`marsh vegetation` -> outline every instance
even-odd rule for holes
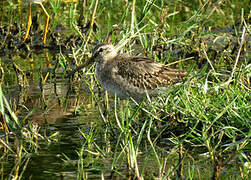
[[[27,23],[27,4],[22,4],[18,1],[0,1],[0,84],[0,118],[0,179],[7,179],[209,179],[250,179],[251,164],[250,159],[250,99],[250,77],[251,73],[250,58],[251,45],[250,36],[250,5],[248,0],[238,1],[217,0],[172,1],[158,0],[108,0],[76,1],[50,0],[43,4],[50,15],[49,30],[46,43],[42,44],[44,21],[44,15],[37,5],[32,5],[32,29],[27,40],[23,42]],[[121,45],[121,52],[136,55],[144,55],[173,68],[186,70],[188,74],[183,83],[172,87],[158,97],[146,99],[139,103],[132,99],[122,100],[107,93],[99,84],[95,75],[95,65],[87,66],[70,78],[67,74],[91,57],[91,51],[96,44],[109,42],[115,45]]]

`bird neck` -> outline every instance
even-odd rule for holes
[[[115,56],[119,55],[114,51],[102,57],[102,59],[104,63],[107,62],[111,61],[115,58],[117,57]]]

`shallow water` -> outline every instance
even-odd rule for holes
[[[19,173],[23,172],[22,179],[75,179],[80,177],[80,156],[84,159],[83,168],[89,179],[99,179],[103,176],[107,179],[119,179],[123,176],[118,175],[111,170],[114,158],[113,150],[116,149],[117,137],[116,131],[112,133],[113,137],[104,137],[106,130],[110,128],[102,118],[102,116],[110,115],[111,121],[115,121],[114,108],[114,99],[110,96],[109,103],[109,109],[105,109],[104,91],[98,85],[92,73],[81,75],[82,79],[78,79],[73,83],[67,78],[65,78],[66,73],[61,60],[67,57],[72,51],[69,47],[73,47],[74,43],[67,46],[60,52],[60,48],[64,42],[68,42],[66,32],[70,34],[68,30],[74,34],[76,31],[63,28],[57,31],[58,27],[66,27],[69,19],[57,20],[58,16],[57,14],[51,26],[54,33],[59,33],[63,40],[53,48],[54,44],[50,45],[51,39],[48,40],[47,47],[42,47],[40,41],[42,32],[41,29],[31,34],[32,38],[34,44],[23,47],[17,50],[24,32],[25,26],[21,27],[22,31],[9,42],[9,48],[0,49],[0,56],[4,73],[1,83],[5,96],[11,103],[19,119],[25,119],[24,123],[28,128],[30,123],[34,124],[38,128],[41,135],[38,139],[34,138],[34,142],[39,142],[34,146],[30,145],[21,138],[8,135],[11,146],[15,152],[19,151],[15,147],[22,145],[26,149],[23,153],[19,163],[16,153],[5,159],[3,151],[1,152],[4,160],[0,162],[2,167],[0,172],[2,179],[9,178],[9,174],[14,175],[19,166]],[[97,19],[99,27],[102,31],[99,31],[101,37],[106,39],[108,26],[104,22],[108,21],[115,25],[118,23],[124,11],[125,4],[122,5],[114,1],[102,1],[100,6],[105,16],[99,15]],[[208,174],[212,175],[212,164],[210,164],[208,155],[202,157],[203,147],[199,151],[190,153],[194,153],[193,157],[197,158],[195,164],[193,159],[185,158],[183,163],[188,162],[184,167],[184,169],[191,163],[195,170],[199,170],[203,173],[202,177],[209,177]],[[146,166],[150,180],[153,173],[158,174],[157,164],[151,148],[145,147],[144,151],[139,153],[138,162],[140,168]],[[169,139],[162,137],[157,144],[162,147],[160,156],[167,157],[167,166],[173,170],[178,160],[178,154],[168,154],[163,150],[169,150],[169,146],[173,146]],[[1,8],[4,16],[1,16],[1,23],[9,28],[8,24],[14,22],[20,22],[18,16],[13,16],[13,19],[7,17],[14,14],[19,15],[18,9],[15,5],[11,11],[6,11],[12,7]],[[227,41],[224,35],[215,44],[209,36],[204,39],[207,45],[220,51],[219,47],[225,47],[231,40]],[[119,157],[123,160],[117,162],[116,166],[121,174],[130,177],[126,161],[126,157]],[[93,150],[94,143],[98,144],[106,154],[91,155],[91,153],[85,153],[83,156],[78,154],[82,148],[86,150]],[[169,6],[169,8],[176,7],[181,13],[176,17],[178,21],[192,16],[181,9],[183,5],[174,3]],[[238,164],[234,163],[231,168],[226,168],[222,174],[222,177],[237,174],[237,179],[239,174]],[[183,51],[174,45],[173,51],[169,54],[175,58],[180,57]],[[88,139],[82,134],[89,135],[96,130],[95,142],[86,143]],[[13,69],[14,62],[26,76],[28,82]],[[141,55],[146,53],[142,51],[142,46],[135,45],[133,53]],[[168,45],[155,54],[164,54],[169,53],[169,43]],[[198,6],[198,4],[192,4],[184,7],[198,10],[192,6]],[[4,131],[0,130],[1,138],[6,138]],[[154,138],[158,136],[158,125],[155,130]],[[142,122],[137,122],[141,127],[145,120],[143,115]],[[36,6],[33,6],[33,15],[36,14]],[[135,104],[131,103],[129,107],[133,110]],[[185,131],[179,125],[177,131]],[[0,35],[1,40],[5,38],[0,31]],[[227,68],[224,61],[222,68]],[[160,21],[156,15],[156,22]],[[68,13],[67,9],[62,16]],[[158,8],[156,14],[160,14]],[[119,105],[118,109],[124,107]],[[42,22],[42,17],[38,18]],[[149,33],[153,30],[149,28]],[[76,45],[81,46],[81,42]],[[5,147],[1,145],[1,150]],[[109,145],[103,143],[105,143],[112,143]],[[27,118],[25,117],[32,112]],[[215,45],[219,42],[219,46]]]
[[[57,134],[55,138],[40,140],[38,145],[40,148],[35,152],[26,153],[23,157],[23,163],[29,161],[29,162],[23,175],[24,179],[43,179],[47,178],[52,179],[57,179],[64,175],[69,179],[76,179],[77,164],[73,161],[78,161],[77,151],[83,143],[78,129],[86,130],[87,134],[93,123],[97,123],[100,114],[93,109],[90,92],[85,82],[80,80],[74,89],[68,79],[64,79],[63,74],[58,72],[63,70],[60,67],[57,71],[57,77],[54,77],[50,71],[48,64],[54,63],[54,61],[45,61],[46,57],[43,53],[41,54],[32,54],[33,62],[30,62],[29,59],[24,59],[14,55],[6,61],[6,57],[2,57],[2,62],[11,65],[12,61],[19,65],[27,76],[28,81],[29,83],[22,86],[16,85],[23,80],[17,80],[17,74],[10,67],[10,70],[5,70],[4,78],[8,85],[4,85],[2,86],[5,96],[14,107],[16,107],[16,113],[19,119],[23,119],[28,114],[33,111],[31,115],[26,120],[26,122],[37,124],[40,130],[41,135],[47,137],[55,133]],[[79,116],[76,111],[81,105],[86,111]],[[10,164],[9,168],[5,167],[5,175],[8,175],[11,171],[12,163],[10,158]],[[64,163],[64,154],[71,159],[71,163]],[[47,80],[43,83],[39,79],[39,75],[43,79],[46,75],[50,72]],[[47,56],[51,58],[55,57],[55,53],[49,54]]]

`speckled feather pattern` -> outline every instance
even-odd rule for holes
[[[100,45],[94,49],[94,53],[92,58],[97,62],[96,67],[97,78],[100,83],[105,89],[114,94],[116,93],[120,98],[127,98],[130,96],[136,100],[140,100],[146,95],[146,91],[150,96],[154,96],[158,94],[160,89],[167,88],[172,84],[182,82],[184,77],[186,76],[186,72],[182,70],[171,69],[166,66],[159,63],[155,62],[151,59],[147,57],[139,56],[130,56],[121,54],[117,54],[113,46],[109,44]]]

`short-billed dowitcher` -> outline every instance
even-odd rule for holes
[[[102,44],[95,47],[94,52],[91,58],[88,63],[96,61],[96,72],[97,78],[100,84],[109,92],[116,95],[122,99],[126,98],[131,97],[138,101],[142,100],[147,94],[150,96],[154,96],[158,95],[161,90],[167,89],[170,85],[182,82],[184,77],[186,76],[186,72],[182,70],[171,69],[164,65],[153,61],[153,60],[147,57],[141,56],[131,56],[123,54],[119,54],[113,45],[109,44]],[[79,70],[88,64],[80,66],[72,72],[74,73]]]
[[[30,29],[32,23],[31,12],[31,4],[32,2],[38,4],[39,4],[45,15],[45,25],[43,35],[43,39],[42,41],[44,45],[46,41],[47,31],[48,31],[49,17],[50,17],[43,5],[42,2],[45,0],[22,0],[25,1],[29,2],[28,6],[29,8],[29,12],[27,26],[26,32],[25,36],[24,41],[28,38]]]

